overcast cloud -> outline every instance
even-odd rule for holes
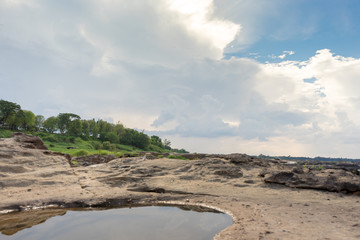
[[[266,19],[279,19],[279,11],[284,8],[283,1],[224,1],[200,0],[196,1],[170,0],[97,1],[93,0],[64,1],[36,0],[5,0],[0,2],[0,98],[19,103],[23,108],[48,117],[63,112],[75,112],[85,119],[96,117],[115,122],[120,121],[128,127],[142,129],[171,140],[173,147],[179,147],[198,152],[241,152],[251,154],[359,157],[360,131],[360,59],[337,55],[331,49],[321,48],[306,60],[290,61],[286,57],[297,55],[290,49],[283,49],[278,62],[259,62],[253,59],[232,57],[225,59],[223,54],[245,48],[265,34]],[[307,20],[298,34],[304,37],[319,28],[314,17]],[[294,36],[291,23],[286,22],[273,37]]]

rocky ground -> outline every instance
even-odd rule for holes
[[[157,158],[157,154],[147,153],[137,157],[116,158],[112,156],[96,156],[72,159],[67,155],[48,151],[39,138],[19,134],[10,139],[0,139],[0,212],[0,231],[4,234],[11,234],[24,228],[39,223],[52,216],[65,214],[65,207],[117,207],[141,204],[181,204],[212,207],[232,215],[234,223],[217,235],[215,239],[360,239],[360,177],[355,172],[345,168],[314,170],[295,165],[289,165],[279,160],[264,160],[241,154],[219,155],[193,154],[182,155],[191,160]],[[38,208],[46,208],[40,212],[24,211]],[[14,211],[18,213],[5,214]]]

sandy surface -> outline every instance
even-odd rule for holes
[[[224,211],[233,217],[234,223],[217,235],[216,239],[360,239],[360,197],[356,194],[342,193],[314,190],[291,188],[282,185],[265,183],[263,178],[258,175],[265,170],[280,169],[285,168],[279,163],[256,159],[251,159],[242,155],[235,156],[241,160],[235,163],[223,156],[206,156],[191,161],[165,158],[153,159],[149,154],[141,157],[114,159],[106,163],[84,166],[71,166],[65,157],[43,150],[25,148],[13,139],[0,139],[0,211],[5,212],[49,207],[110,206],[116,207],[133,204],[175,203],[208,206]],[[4,214],[0,216],[0,230],[8,227],[10,220]],[[53,216],[46,212],[42,217]],[[56,214],[63,214],[62,210],[58,210]]]

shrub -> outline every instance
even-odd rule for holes
[[[89,153],[87,151],[83,150],[78,150],[80,151],[76,151],[76,152],[70,155],[78,157],[81,156],[87,156]]]
[[[98,150],[96,154],[101,155],[109,155],[109,151],[99,150],[99,152]]]
[[[11,137],[13,132],[9,130],[6,130],[0,129],[0,138],[10,138]]]
[[[100,142],[96,141],[92,141],[91,144],[94,149],[97,150],[101,149],[102,146]]]
[[[51,142],[58,142],[58,139],[53,135],[48,135],[43,137],[42,136],[43,140]]]
[[[135,152],[133,152],[129,153],[129,156],[132,157],[138,157],[139,155],[139,154]]]
[[[77,137],[73,140],[74,144],[80,144],[84,141],[79,137]]]
[[[323,171],[324,167],[323,165],[319,165],[317,168],[317,170],[321,171],[322,169]]]
[[[104,141],[102,145],[102,148],[106,150],[115,151],[116,147],[115,144],[112,144],[108,141]]]
[[[124,154],[119,152],[117,152],[116,154],[115,152],[115,157],[120,158],[124,157]]]

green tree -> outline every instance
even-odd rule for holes
[[[112,143],[117,143],[119,142],[119,138],[116,134],[115,132],[109,132],[105,134],[105,139],[103,140],[111,142]]]
[[[6,122],[5,122],[8,127],[9,128],[14,131],[19,130],[21,127],[23,125],[25,116],[24,117],[24,113],[21,109],[15,113],[11,114],[7,117]]]
[[[3,100],[0,100],[0,125],[6,125],[6,124],[10,117],[15,115],[17,112],[21,110],[21,106],[15,103]]]
[[[139,132],[133,129],[127,129],[126,127],[124,134],[119,138],[120,143],[134,146],[139,148],[144,149],[150,144],[150,140],[149,136],[148,136],[142,132]]]
[[[124,135],[125,129],[125,127],[119,122],[113,126],[113,133],[114,131],[119,138],[123,133]]]
[[[27,110],[23,110],[23,115],[22,124],[21,126],[23,130],[30,131],[35,130],[35,122],[36,118],[34,113],[30,111]]]
[[[166,139],[163,140],[163,144],[165,148],[166,149],[171,150],[171,144],[170,140]]]
[[[40,115],[36,115],[35,118],[35,126],[37,131],[41,131],[42,127],[43,129],[43,124],[45,120],[44,116]]]
[[[81,121],[82,125],[81,123],[82,127],[82,134],[87,137],[91,136],[90,135],[90,130],[89,125],[90,125],[88,120],[83,120]]]
[[[97,139],[99,134],[99,128],[97,122],[96,123],[95,119],[91,119],[93,120],[88,120],[89,124],[89,131],[90,135],[93,139]]]
[[[69,128],[71,121],[72,121],[76,119],[80,119],[80,116],[77,115],[72,113],[60,113],[58,116],[59,121],[58,123],[58,127],[61,134],[63,134],[67,132]]]
[[[76,119],[72,121],[69,124],[67,131],[68,134],[71,135],[76,136],[80,136],[82,132],[82,123],[80,119]]]
[[[157,146],[161,148],[164,148],[164,146],[160,137],[154,135],[152,136],[151,136],[150,140],[150,144]]]
[[[97,123],[99,128],[100,139],[101,141],[105,141],[106,139],[107,132],[108,133],[113,131],[113,124],[112,124],[100,119]]]
[[[59,119],[56,117],[52,116],[48,118],[44,121],[43,126],[46,131],[50,133],[53,133],[58,130],[58,125]]]

